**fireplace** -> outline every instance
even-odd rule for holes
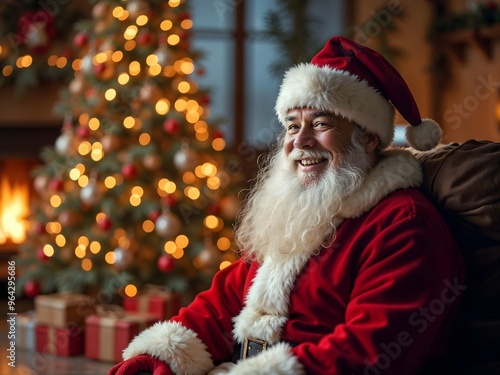
[[[31,187],[30,171],[34,166],[37,161],[29,158],[9,158],[0,160],[0,249],[7,249],[11,246],[16,246],[22,243],[26,237],[26,232],[28,228],[26,219],[29,214],[30,199],[33,193]]]
[[[17,254],[19,247],[25,239],[28,227],[27,218],[30,212],[30,207],[38,197],[33,185],[32,170],[41,163],[39,156],[42,148],[46,145],[53,144],[60,133],[60,121],[44,126],[30,126],[22,125],[4,126],[0,125],[0,271],[0,282],[5,282],[7,278],[7,261]]]
[[[52,111],[58,96],[58,93],[65,83],[48,83],[32,88],[20,96],[12,86],[0,87],[0,271],[0,282],[5,282],[7,269],[5,264],[18,250],[24,239],[26,227],[26,217],[29,213],[29,206],[38,198],[32,182],[31,170],[41,162],[39,156],[43,147],[54,143],[61,130],[62,120]]]

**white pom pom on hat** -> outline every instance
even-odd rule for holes
[[[286,72],[276,101],[275,110],[280,121],[284,125],[287,114],[290,109],[304,107],[315,108],[335,113],[355,122],[366,130],[379,136],[381,145],[384,149],[391,144],[394,136],[394,106],[410,125],[406,129],[406,136],[408,144],[417,150],[424,151],[434,148],[441,140],[442,132],[440,126],[432,119],[422,119],[411,91],[398,71],[379,53],[344,37],[337,36],[330,39],[319,53],[308,63],[303,63],[293,67]]]

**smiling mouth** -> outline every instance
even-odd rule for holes
[[[320,158],[316,158],[312,159],[305,159],[299,160],[299,163],[303,166],[309,166],[319,164],[327,160],[328,159]]]

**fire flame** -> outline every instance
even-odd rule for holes
[[[9,181],[8,176],[0,173],[0,244],[4,244],[8,242],[19,244],[25,240],[27,227],[26,218],[29,212],[29,179],[23,183],[19,181],[15,182]]]

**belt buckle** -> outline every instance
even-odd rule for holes
[[[258,354],[263,351],[267,350],[268,343],[265,341],[257,339],[251,339],[245,338],[244,341],[242,349],[242,353],[241,358],[244,359],[252,357]]]

